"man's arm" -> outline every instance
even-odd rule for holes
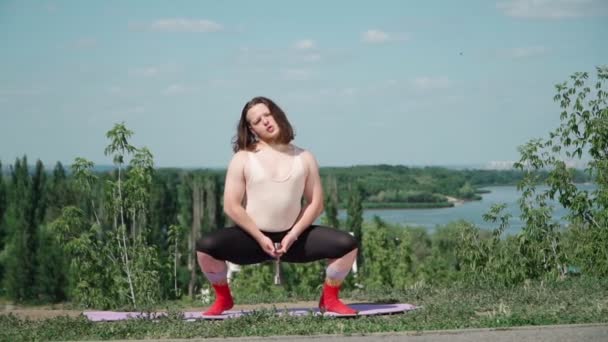
[[[247,156],[245,152],[237,152],[232,159],[228,167],[225,183],[224,196],[224,204],[223,202],[224,211],[236,224],[247,232],[258,242],[264,236],[246,211],[242,204],[246,189],[244,169]]]
[[[323,191],[318,164],[311,152],[306,151],[302,153],[302,158],[305,164],[307,171],[307,176],[304,189],[304,197],[306,201],[306,205],[302,210],[301,214],[292,228],[290,234],[293,234],[296,238],[314,222],[324,210],[323,203]]]

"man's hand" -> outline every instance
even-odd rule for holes
[[[295,235],[290,232],[291,233],[286,234],[282,240],[281,243],[281,248],[276,253],[280,256],[286,253],[293,244],[297,239]]]
[[[258,239],[258,243],[264,252],[265,252],[273,258],[276,258],[280,255],[275,251],[274,244],[271,239],[264,235]]]

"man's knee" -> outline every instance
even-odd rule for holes
[[[196,241],[196,251],[208,254],[212,254],[215,250],[217,246],[217,241],[213,237],[207,236],[203,236]]]
[[[358,243],[354,236],[353,236],[349,234],[343,234],[339,240],[338,243],[340,247],[341,250],[345,251],[345,254],[348,253],[353,250],[359,248]]]

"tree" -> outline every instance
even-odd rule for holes
[[[62,208],[75,202],[69,189],[69,185],[64,167],[61,162],[57,162],[53,171],[50,181],[47,187],[47,201],[48,199],[47,216],[44,221],[52,221],[58,217],[61,213]]]
[[[180,256],[182,248],[181,247],[183,244],[182,238],[184,229],[179,225],[170,225],[168,233],[168,241],[169,243],[168,247],[169,253],[168,263],[172,271],[173,279],[173,292],[174,298],[181,298],[181,291],[178,285],[178,269],[180,265]]]
[[[59,244],[53,230],[47,225],[41,225],[39,230],[36,259],[36,273],[35,290],[37,295],[37,299],[46,302],[59,302],[67,299],[68,283],[68,272],[66,272],[68,264],[62,252],[62,248]]]
[[[380,289],[391,288],[393,285],[392,273],[396,268],[395,247],[395,243],[390,239],[388,230],[384,222],[378,217],[374,215],[374,223],[372,227],[368,227],[363,235],[362,248],[362,257],[365,264],[361,269],[363,284],[369,289]]]
[[[221,199],[221,187],[219,177],[214,173],[210,173],[207,177],[205,183],[205,223],[203,228],[205,232],[210,232],[223,227],[222,210],[220,203]]]
[[[125,155],[133,153],[136,148],[128,143],[128,139],[132,136],[133,132],[129,130],[122,124],[117,124],[111,130],[106,133],[106,137],[110,139],[110,143],[104,151],[105,156],[112,155],[114,164],[117,166],[118,175],[116,181],[111,183],[113,190],[113,205],[115,222],[119,219],[120,225],[116,227],[117,239],[123,269],[127,278],[127,283],[129,287],[129,294],[131,300],[134,306],[136,302],[135,292],[133,284],[132,261],[132,255],[130,255],[129,244],[127,228],[125,222],[125,208],[123,192],[123,180],[122,175]]]
[[[331,176],[327,176],[326,187],[324,203],[325,211],[325,222],[329,227],[339,228],[340,225],[338,217],[338,208],[339,204],[338,191],[337,183],[335,177]]]
[[[32,196],[32,180],[28,171],[28,165],[26,155],[21,160],[17,159],[12,170],[12,177],[11,188],[6,216],[7,238],[7,244],[5,248],[5,269],[4,284],[9,298],[16,301],[22,301],[32,299],[34,290],[36,243],[36,231],[37,227],[33,227],[36,209],[33,205]]]
[[[65,170],[61,162],[57,162],[53,171],[52,176],[45,189],[45,197],[47,201],[45,218],[38,231],[39,235],[37,248],[36,265],[36,292],[39,299],[44,301],[59,302],[67,299],[68,283],[67,261],[57,240],[52,229],[45,223],[53,221],[59,217],[64,207],[75,204],[75,201],[70,190]]]
[[[608,275],[608,210],[608,93],[605,88],[608,77],[608,66],[596,67],[596,80],[594,85],[587,85],[589,75],[585,72],[574,73],[570,78],[571,84],[567,81],[557,85],[554,100],[559,103],[562,110],[560,115],[561,123],[558,128],[549,133],[549,138],[531,140],[519,149],[521,156],[515,167],[526,172],[525,179],[517,186],[523,193],[520,205],[526,225],[522,236],[526,243],[523,253],[536,263],[535,265],[545,271],[565,273],[566,269],[565,260],[566,254],[563,250],[562,236],[557,230],[556,224],[550,220],[551,208],[546,202],[550,199],[557,199],[560,204],[569,209],[569,219],[572,224],[570,233],[576,241],[571,247],[571,261],[583,266],[584,272],[601,276]],[[585,171],[592,177],[597,188],[593,191],[580,190],[573,182],[574,172],[567,165],[566,160],[587,160]],[[549,170],[547,181],[549,188],[543,191],[537,189],[538,177],[534,171]]]
[[[195,289],[198,280],[198,267],[196,259],[196,255],[195,246],[196,242],[200,237],[203,232],[206,202],[205,197],[205,191],[206,181],[204,176],[198,173],[192,177],[191,188],[192,204],[191,208],[192,210],[190,226],[190,233],[188,237],[188,269],[190,272],[190,279],[188,285],[188,296],[194,299]]]
[[[362,238],[363,213],[362,200],[362,190],[360,184],[356,184],[351,186],[347,203],[347,217],[346,228],[348,231],[353,232],[355,238],[360,245]]]
[[[86,198],[91,198],[91,206],[94,217],[87,222],[85,213],[82,209],[72,206],[64,208],[63,213],[52,225],[61,237],[65,252],[72,258],[71,273],[77,277],[75,295],[80,303],[101,306],[115,306],[129,304],[135,308],[155,303],[161,297],[160,272],[161,267],[156,247],[148,243],[147,210],[149,206],[153,169],[153,156],[147,148],[137,148],[129,144],[128,139],[134,134],[122,124],[117,124],[105,135],[111,140],[105,151],[105,155],[111,155],[116,166],[116,172],[104,183],[107,217],[111,222],[111,228],[107,227],[104,216],[99,216],[90,194],[98,178],[90,172],[94,164],[82,158],[77,158],[73,166],[74,174]],[[125,161],[127,157],[132,157],[127,168]]]
[[[4,174],[1,161],[0,163],[0,251],[3,250],[4,246],[5,233],[4,228],[4,215],[6,211],[7,202],[6,193],[6,186],[4,180]],[[0,278],[2,278],[2,269],[0,263]]]

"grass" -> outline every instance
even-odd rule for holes
[[[474,287],[459,285],[438,288],[421,286],[402,291],[383,289],[364,293],[360,292],[345,293],[344,297],[360,302],[406,302],[422,306],[420,310],[398,315],[344,319],[314,316],[294,317],[276,316],[272,310],[260,310],[248,316],[222,321],[208,321],[186,322],[182,320],[174,301],[170,317],[156,321],[144,320],[132,320],[116,322],[92,323],[81,317],[76,318],[62,317],[43,320],[31,320],[20,318],[12,314],[0,315],[0,341],[116,339],[194,338],[287,335],[337,334],[356,335],[380,332],[413,331],[449,329],[585,323],[608,323],[608,279],[599,279],[580,277],[552,283],[535,282],[510,288]]]

